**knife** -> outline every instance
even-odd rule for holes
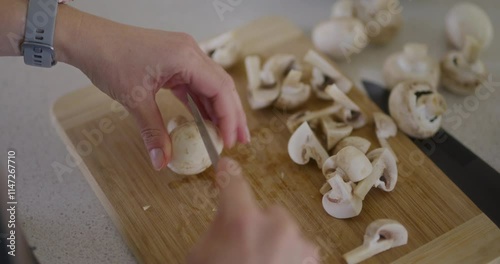
[[[414,143],[482,210],[496,225],[500,227],[500,211],[499,207],[500,197],[500,174],[485,162],[443,129],[437,132],[440,139],[447,139],[438,141],[439,143],[434,142],[433,147],[433,151],[429,151],[429,144],[431,140],[422,140],[411,138]],[[390,91],[375,83],[364,80],[362,82],[365,89],[370,97],[384,112],[388,113],[388,100]]]
[[[188,104],[190,108],[196,124],[200,133],[202,139],[206,148],[211,161],[214,168],[217,168],[219,157],[218,153],[211,138],[203,118],[196,104],[192,98],[189,94],[187,94]]]

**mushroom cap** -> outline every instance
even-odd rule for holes
[[[477,88],[481,86],[482,82],[486,80],[487,76],[487,71],[483,62],[477,59],[471,61],[467,53],[456,51],[451,51],[445,55],[441,62],[442,78],[442,85],[448,90],[454,93],[462,95],[468,95],[473,93]]]
[[[391,116],[402,131],[410,136],[421,139],[427,138],[433,136],[440,128],[442,120],[442,115],[445,111],[447,107],[444,99],[440,94],[433,90],[432,86],[426,82],[416,81],[407,81],[399,84],[392,90],[389,99],[389,111]]]
[[[352,17],[354,9],[353,8],[353,4],[352,0],[338,0],[333,4],[331,12],[331,18],[340,17]]]
[[[301,80],[302,72],[295,70],[291,70],[283,82],[281,89],[280,95],[274,103],[274,107],[283,110],[291,110],[295,109],[305,103],[309,99],[311,92],[311,87],[299,81]]]
[[[320,168],[321,168],[324,162],[328,158],[328,154],[319,141],[309,126],[307,122],[303,122],[295,131],[290,138],[288,144],[288,151],[289,155],[294,162],[300,165],[307,164],[311,158],[315,160]]]
[[[367,152],[371,145],[370,141],[364,138],[356,136],[350,136],[341,140],[335,147],[333,153],[336,154],[342,149],[348,146],[352,146],[356,148],[362,152],[363,153],[367,153]]]
[[[381,240],[392,240],[392,247],[395,247],[407,244],[408,238],[408,233],[406,229],[403,225],[396,221],[391,219],[379,219],[371,223],[370,223],[366,229],[364,237],[364,244],[378,243],[380,239]]]
[[[437,88],[440,77],[440,69],[438,61],[428,55],[426,44],[413,43],[409,43],[404,46],[404,50],[393,54],[388,57],[384,63],[383,68],[383,76],[386,84],[386,88],[391,89],[400,82],[414,80],[420,80],[429,82],[435,90]]]
[[[384,153],[385,148],[380,148],[372,150],[366,156],[371,162],[375,162],[376,158],[383,157],[385,165],[384,167],[382,176],[380,177],[380,181],[375,187],[383,190],[387,192],[392,191],[395,187],[397,182],[398,176],[398,171],[395,158],[393,154],[389,151],[388,153]]]
[[[368,42],[359,40],[367,39],[365,33],[363,23],[358,19],[351,17],[336,17],[319,24],[313,29],[312,36],[313,43],[317,49],[329,55],[338,60],[343,60],[348,58],[352,54],[351,50],[362,50],[367,46]]]
[[[338,152],[336,155],[332,156],[325,161],[322,167],[322,171],[324,175],[331,173],[339,169],[345,178],[343,179],[354,182],[358,182],[364,179],[371,173],[372,169],[372,165],[369,159],[361,151],[356,148],[351,146],[347,146]]]
[[[327,150],[331,150],[339,141],[348,136],[352,133],[353,127],[344,123],[336,122],[330,117],[326,116],[321,118],[320,119],[321,125],[323,132],[326,137],[327,141]]]
[[[402,27],[403,21],[401,14],[401,12],[397,13],[388,10],[394,6],[401,6],[398,0],[353,0],[354,8],[354,12],[357,18],[361,20],[364,24],[369,25],[367,24],[374,21],[378,22],[379,30],[372,29],[373,31],[367,28],[368,35],[370,39],[370,43],[381,45],[388,43],[395,37]]]
[[[376,132],[377,136],[383,138],[387,138],[396,136],[397,132],[397,128],[396,124],[393,119],[389,116],[383,113],[379,112],[374,112],[376,113],[373,113],[374,120],[376,127]]]
[[[362,207],[362,201],[356,197],[352,195],[352,188],[351,184],[344,182],[342,178],[338,174],[330,179],[328,181],[332,188],[330,191],[323,196],[322,203],[324,210],[330,215],[336,218],[341,219],[351,218],[360,214]]]
[[[458,49],[464,48],[466,35],[469,35],[475,38],[483,49],[489,47],[493,39],[494,32],[492,23],[485,11],[475,4],[468,2],[463,2],[457,4],[449,10],[446,16],[446,31],[449,42]]]
[[[188,121],[176,127],[170,134],[172,145],[172,158],[168,166],[173,171],[178,174],[187,175],[194,175],[202,172],[212,164],[205,146],[195,122],[193,121]],[[223,142],[215,126],[210,121],[205,121],[208,131],[218,153],[221,154],[223,147]]]

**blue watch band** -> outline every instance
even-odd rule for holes
[[[21,50],[24,57],[24,62],[28,65],[49,68],[56,64],[55,57],[55,51],[53,45],[53,41],[58,4],[58,0],[29,0],[26,22],[24,41],[21,46]]]

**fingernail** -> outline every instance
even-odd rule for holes
[[[251,135],[248,127],[246,127],[246,134],[247,142],[250,143],[251,141]]]
[[[150,158],[153,166],[155,170],[159,171],[162,169],[164,162],[164,153],[162,149],[156,148],[157,149],[152,149],[149,154],[150,154]]]

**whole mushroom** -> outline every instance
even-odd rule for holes
[[[391,89],[400,82],[412,80],[421,80],[428,81],[436,90],[438,85],[440,76],[440,69],[438,61],[429,56],[427,47],[425,44],[409,43],[404,46],[404,51],[393,54],[386,59],[383,68],[383,76],[386,84],[386,88]]]
[[[371,223],[367,228],[365,232],[363,244],[357,248],[344,254],[343,257],[348,264],[353,264],[361,262],[373,256],[389,249],[407,244],[408,238],[408,233],[405,227],[397,221],[389,219],[380,219]]]
[[[468,2],[462,2],[452,7],[446,16],[446,31],[449,42],[458,49],[462,49],[465,45],[466,37],[471,36],[477,40],[482,50],[489,47],[493,39],[493,26],[491,21],[485,11],[475,4]]]
[[[481,60],[479,60],[478,56],[480,52],[480,47],[478,43],[474,38],[467,36],[465,45],[462,51],[451,51],[441,60],[442,78],[442,84],[444,88],[454,93],[462,95],[468,95],[474,93],[477,88],[487,79],[487,71],[485,66]]]
[[[399,0],[353,0],[355,16],[363,22],[366,28],[366,31],[371,43],[382,45],[391,41],[401,29],[403,22],[400,9],[396,9],[400,4]]]
[[[407,81],[399,84],[392,90],[389,99],[389,111],[391,116],[402,131],[411,137],[422,139],[433,136],[440,128],[442,121],[442,116],[448,108],[444,99],[439,93],[437,93],[429,83],[420,81]]]
[[[341,17],[334,17],[327,21],[320,23],[313,29],[312,38],[314,44],[316,48],[338,60],[347,60],[352,53],[359,53],[367,46],[368,42],[365,32],[363,22],[353,17],[343,16]]]
[[[354,12],[353,5],[353,1],[351,0],[338,0],[333,4],[331,12],[331,18],[342,17],[352,17]]]
[[[171,128],[170,134],[172,146],[172,158],[168,166],[173,171],[178,174],[187,175],[194,175],[202,172],[211,165],[211,161],[195,122],[193,121],[187,121],[182,118],[176,118],[173,122],[169,122],[169,131]],[[221,154],[223,147],[223,141],[216,128],[211,122],[205,121],[208,131],[218,153]]]

